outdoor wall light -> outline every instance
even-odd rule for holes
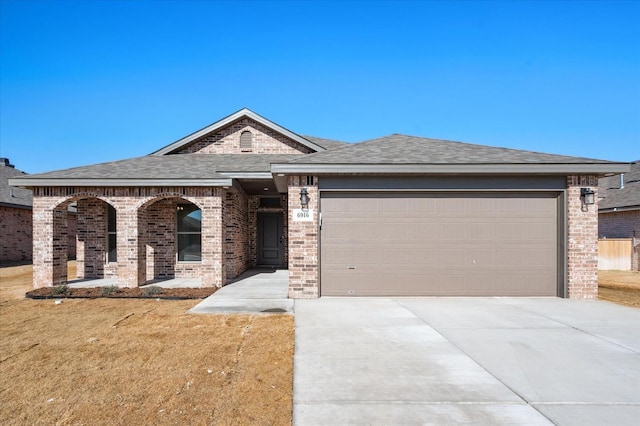
[[[592,189],[588,188],[581,188],[581,190],[580,195],[583,200],[584,205],[586,205],[586,206],[595,204],[595,193]]]
[[[300,193],[300,202],[303,209],[308,209],[309,199],[307,188],[301,188]]]

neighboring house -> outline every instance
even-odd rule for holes
[[[0,263],[6,264],[10,263],[31,261],[33,252],[32,247],[32,190],[10,186],[7,179],[25,176],[26,173],[15,168],[10,162],[8,158],[0,158]],[[76,215],[74,206],[70,206],[67,216],[67,223],[70,241],[68,241],[68,258],[75,258],[75,228]]]
[[[632,238],[632,270],[639,270],[640,244],[640,160],[631,163],[630,173],[604,177],[599,180],[598,227],[598,234],[600,238]]]
[[[27,261],[32,259],[32,195],[30,190],[8,186],[8,179],[25,175],[25,173],[15,168],[10,162],[8,158],[0,158],[0,263],[7,263]]]
[[[34,284],[37,288],[66,282],[66,227],[59,213],[76,201],[78,216],[77,244],[78,274],[81,278],[117,277],[120,286],[136,287],[150,280],[178,277],[198,278],[203,286],[222,286],[252,267],[288,268],[290,298],[314,298],[323,295],[366,296],[385,295],[554,296],[591,299],[597,295],[597,205],[586,205],[580,190],[597,190],[598,176],[629,171],[629,164],[500,148],[395,134],[353,145],[297,134],[245,108],[144,157],[14,178],[12,184],[34,189]]]

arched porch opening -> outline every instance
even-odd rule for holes
[[[54,201],[38,198],[34,198],[34,287],[52,286],[63,284],[76,279],[98,279],[115,276],[118,265],[114,262],[109,263],[107,254],[109,245],[108,234],[108,210],[116,211],[108,201],[91,194],[74,194]],[[75,265],[68,260],[76,258]]]
[[[77,216],[76,253],[77,274],[75,278],[85,280],[112,278],[117,278],[117,239],[118,229],[117,222],[118,210],[111,204],[103,199],[96,197],[79,197],[72,200],[76,202]]]
[[[138,210],[139,248],[139,283],[147,283],[175,279],[185,280],[182,285],[197,287],[202,285],[203,262],[205,263],[202,247],[203,219],[203,211],[200,205],[186,197],[171,195],[165,195],[153,198],[142,205]]]

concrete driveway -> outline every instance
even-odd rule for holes
[[[547,298],[326,298],[295,301],[294,423],[299,425],[340,424],[482,424],[637,425],[640,418],[640,309],[628,308],[601,301]]]

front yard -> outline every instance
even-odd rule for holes
[[[287,315],[193,315],[184,313],[198,301],[87,299],[64,300],[60,305],[51,300],[26,300],[23,294],[31,288],[31,265],[0,269],[0,416],[5,424],[290,424],[292,413],[292,385],[294,330],[293,316]]]
[[[294,317],[287,315],[193,315],[184,313],[198,300],[171,301],[112,299],[67,299],[58,305],[52,300],[30,300],[23,297],[31,287],[31,265],[0,268],[0,416],[6,424],[291,424],[294,333]],[[640,308],[640,272],[600,271],[600,299]]]
[[[623,305],[635,307],[640,307],[640,272],[614,271],[599,271],[599,299],[606,300]]]

